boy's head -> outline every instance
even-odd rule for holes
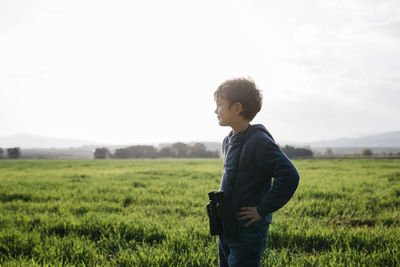
[[[227,80],[220,85],[214,93],[214,97],[216,102],[226,101],[230,110],[233,105],[241,105],[241,112],[239,113],[246,121],[251,121],[260,110],[262,105],[262,96],[261,92],[257,87],[255,83],[252,79],[248,78],[237,78],[235,79]]]

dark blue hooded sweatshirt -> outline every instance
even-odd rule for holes
[[[236,227],[242,227],[247,221],[245,220],[239,221],[236,215],[239,211],[240,207],[245,207],[256,206],[259,214],[264,219],[263,222],[272,223],[272,213],[282,207],[290,200],[298,186],[299,180],[299,175],[295,167],[289,159],[281,150],[275,142],[272,136],[262,124],[256,125],[250,125],[247,130],[234,134],[232,130],[229,135],[223,140],[224,167],[222,175],[220,190],[224,191],[225,196],[230,203],[232,218]],[[241,144],[243,141],[238,169],[236,170]]]

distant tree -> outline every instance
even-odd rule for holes
[[[364,157],[368,157],[373,155],[373,153],[371,149],[369,148],[364,148],[361,153],[362,156]]]
[[[180,158],[187,157],[189,153],[188,146],[187,144],[181,142],[177,142],[177,143],[172,144],[171,149],[172,150],[171,153],[172,157]]]
[[[207,151],[211,153],[211,157],[215,158],[219,158],[220,156],[220,152],[217,150],[213,151]]]
[[[190,157],[205,158],[219,158],[220,156],[220,154],[218,150],[212,151],[207,150],[205,145],[202,143],[195,143],[194,145],[189,147],[190,153]]]
[[[294,147],[287,145],[281,149],[283,150],[282,151],[290,158],[292,158],[294,153],[294,149],[295,149]]]
[[[296,148],[296,156],[304,158],[309,158],[313,157],[313,153],[311,149],[307,148]]]
[[[172,157],[172,151],[171,147],[163,147],[158,153],[158,157],[163,157],[161,158],[168,157]]]
[[[326,148],[325,152],[324,153],[325,155],[329,155],[329,156],[333,155],[332,149],[330,148]]]
[[[220,154],[218,150],[214,151],[212,151],[206,150],[206,146],[202,143],[194,143],[193,145],[189,145],[181,142],[178,142],[173,144],[169,147],[163,147],[162,149],[158,151],[157,156],[159,157],[163,157],[186,158],[216,158],[220,157]]]
[[[0,148],[0,159],[6,158],[5,157],[5,152],[3,148]]]
[[[308,148],[296,148],[292,146],[287,145],[281,149],[289,158],[309,158],[313,157],[313,151]]]
[[[114,153],[114,157],[117,158],[129,158],[129,154],[127,149],[125,148],[119,148],[121,149],[116,149]]]
[[[197,143],[190,145],[180,142],[176,142],[170,146],[164,147],[158,151],[152,146],[139,145],[137,146],[132,146],[125,148],[116,149],[114,153],[114,158],[156,158],[154,157],[166,158],[170,157],[175,158],[191,158],[195,157],[200,158],[217,158],[221,156],[218,150],[214,151],[210,151],[206,150],[206,146],[201,143]]]
[[[100,147],[102,148],[96,148],[94,152],[94,158],[97,159],[105,159],[109,158],[111,154],[108,148],[104,147]]]
[[[157,150],[155,147],[148,145],[137,145],[139,146],[134,146],[130,147],[130,151],[133,158],[155,158],[155,157],[157,154]]]
[[[7,157],[13,159],[17,159],[21,157],[21,152],[19,147],[15,147],[13,148],[8,148],[7,151]]]
[[[138,145],[136,146],[130,146],[126,148],[116,149],[114,155],[115,158],[153,158],[157,155],[157,151],[155,147],[146,145]]]
[[[205,144],[200,143],[196,143],[190,148],[191,152],[191,157],[198,157],[202,158],[203,157],[207,157],[208,155]]]

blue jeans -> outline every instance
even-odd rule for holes
[[[269,229],[269,224],[265,223],[265,219],[260,221],[256,222],[246,228],[240,226],[238,230],[238,236],[234,239],[223,239],[221,236],[218,241],[219,253],[219,267],[250,266],[260,266],[261,257],[266,247],[266,243]]]

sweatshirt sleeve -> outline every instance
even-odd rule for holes
[[[273,176],[274,180],[272,185],[257,207],[258,214],[263,217],[270,213],[275,212],[286,204],[292,197],[298,186],[299,180],[300,178],[298,172],[295,167],[289,159],[273,141],[269,139],[264,139],[262,144],[258,145],[256,157],[257,165],[267,173]]]

